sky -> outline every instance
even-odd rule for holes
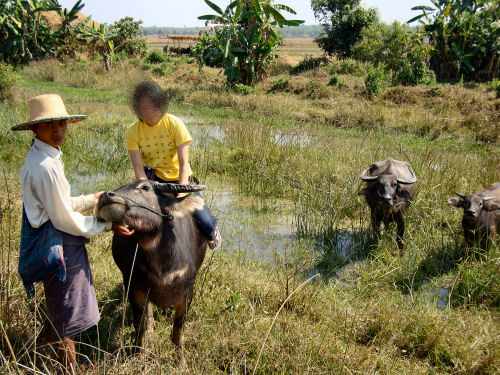
[[[164,26],[177,27],[204,26],[204,22],[196,18],[201,15],[214,13],[210,7],[202,0],[83,0],[85,6],[82,10],[83,14],[90,15],[97,22],[110,24],[126,16],[130,16],[137,20],[143,20],[143,26]],[[388,24],[396,20],[405,22],[420,13],[410,9],[417,5],[430,5],[430,0],[362,0],[364,7],[377,7],[380,12],[381,19]],[[274,2],[287,5],[296,11],[296,16],[285,12],[282,14],[289,19],[302,19],[309,25],[318,23],[315,19],[310,4],[310,0],[278,0]],[[58,0],[63,8],[71,8],[77,0]],[[223,9],[229,4],[229,0],[211,0]]]

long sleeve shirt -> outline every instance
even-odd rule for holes
[[[38,228],[50,219],[55,228],[72,235],[90,238],[103,231],[111,229],[111,223],[98,221],[96,217],[90,216],[84,216],[81,212],[91,209],[95,206],[94,194],[75,197],[70,197],[70,186],[65,176],[61,157],[62,153],[60,149],[49,145],[36,138],[26,158],[25,163],[21,169],[21,177],[24,209],[31,226]]]

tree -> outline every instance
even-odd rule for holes
[[[125,17],[114,23],[112,27],[116,30],[116,36],[113,41],[114,43],[116,53],[124,52],[128,57],[140,55],[139,56],[144,55],[147,50],[147,41],[143,38],[139,38],[143,35],[143,31],[140,25],[142,24],[143,20],[134,21],[133,17]]]
[[[315,39],[316,43],[326,52],[331,55],[335,54],[341,58],[352,57],[352,46],[361,39],[361,31],[378,21],[378,12],[375,8],[366,9],[360,6],[360,0],[311,0],[311,5],[314,12],[315,16],[320,22],[323,29],[323,33]]]
[[[56,54],[57,40],[54,34],[47,25],[44,18],[42,16],[42,12],[51,10],[57,11],[60,7],[57,1],[53,0],[36,0],[24,1],[0,0],[0,50],[3,60],[9,63],[16,64],[22,64]]]
[[[102,56],[104,65],[106,70],[108,71],[111,69],[114,50],[114,40],[117,36],[117,30],[104,24],[100,24],[98,29],[93,23],[92,27],[86,26],[83,33],[82,32],[81,38],[87,41],[93,52],[97,52]]]
[[[422,25],[430,43],[434,48],[431,54],[430,64],[439,78],[443,80],[456,79],[463,77],[470,79],[488,80],[499,76],[500,28],[500,1],[496,0],[432,0],[434,7],[426,6],[418,6],[411,9],[421,11],[421,14],[411,19],[408,23],[419,21]]]
[[[294,10],[283,4],[274,4],[272,0],[233,0],[224,11],[218,6],[209,0],[205,0],[206,4],[217,13],[213,15],[204,15],[197,18],[215,26],[207,30],[202,38],[202,45],[195,48],[199,51],[200,62],[221,60],[227,80],[231,84],[241,83],[251,85],[260,80],[269,72],[271,62],[275,56],[274,52],[276,48],[282,41],[281,37],[277,31],[277,27],[290,26],[297,26],[303,23],[303,20],[287,20],[280,12],[285,11],[292,14],[297,14]]]
[[[72,22],[78,19],[78,14],[84,6],[82,0],[78,0],[69,11],[67,8],[62,9],[60,6],[56,11],[61,19],[61,24],[58,30],[56,30],[55,35],[58,40],[58,50],[57,52],[58,56],[68,56],[73,57],[76,55],[76,51],[79,47],[79,42],[78,37],[81,33],[84,27],[90,18],[88,17],[75,26]]]

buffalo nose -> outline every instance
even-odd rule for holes
[[[476,212],[475,211],[471,209],[467,209],[465,212],[465,215],[470,216],[476,216]]]
[[[111,192],[107,192],[108,197],[113,197],[117,195],[113,192],[111,191],[110,191]]]

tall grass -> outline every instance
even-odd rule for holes
[[[234,181],[233,189],[251,198],[253,220],[266,220],[272,214],[283,222],[290,211],[297,239],[274,254],[270,261],[251,261],[240,253],[241,247],[257,251],[255,243],[225,242],[222,252],[208,253],[197,280],[195,297],[186,324],[186,354],[190,373],[210,374],[249,374],[305,373],[494,374],[500,370],[498,310],[498,239],[489,252],[473,257],[463,245],[459,212],[445,202],[455,191],[474,192],[500,179],[498,142],[494,136],[494,104],[479,91],[452,87],[392,89],[371,103],[362,98],[359,77],[347,77],[348,89],[326,88],[328,71],[306,72],[290,78],[291,91],[268,95],[269,82],[257,87],[255,93],[245,96],[223,90],[213,70],[197,73],[193,64],[173,64],[174,72],[158,80],[163,85],[183,86],[184,100],[171,105],[172,114],[195,117],[196,122],[216,125],[215,139],[202,131],[190,151],[193,171],[204,180]],[[57,78],[49,83],[36,77],[44,72],[42,64],[27,69],[13,101],[0,108],[1,172],[0,233],[1,363],[6,373],[54,372],[53,354],[38,336],[45,317],[40,287],[37,300],[27,303],[16,269],[18,252],[21,197],[18,174],[33,135],[26,132],[10,132],[9,127],[27,118],[26,97],[41,92],[58,92],[68,99],[69,112],[90,114],[87,121],[71,125],[63,146],[66,173],[75,194],[111,189],[134,179],[123,143],[124,129],[134,120],[122,82],[124,72],[121,67],[105,78],[109,85],[96,91],[87,87],[86,78],[68,88]],[[171,317],[155,309],[155,328],[148,332],[145,357],[130,356],[127,348],[133,343],[132,324],[120,325],[123,312],[130,323],[130,311],[123,310],[121,276],[111,258],[109,233],[95,237],[88,247],[102,319],[97,327],[78,338],[82,370],[90,374],[117,373],[175,373],[174,350],[170,342]],[[406,217],[405,253],[398,255],[394,228],[386,228],[379,243],[370,242],[369,210],[358,192],[363,185],[357,176],[369,165],[388,156],[410,162],[418,177],[417,192]],[[61,66],[69,81],[78,82],[80,71]],[[238,233],[253,231],[254,226],[246,225],[226,237],[238,238]],[[478,127],[462,127],[469,116],[476,116]],[[303,284],[318,271],[323,278]],[[315,87],[304,87],[310,77],[316,79]],[[443,301],[438,300],[437,290],[444,293]],[[314,93],[323,83],[326,91]],[[235,219],[225,216],[219,223]],[[253,237],[240,235],[244,242]]]

